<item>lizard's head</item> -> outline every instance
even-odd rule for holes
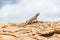
[[[39,16],[40,14],[41,13],[37,13],[36,16]]]

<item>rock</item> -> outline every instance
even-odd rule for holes
[[[10,24],[0,24],[0,40],[60,40],[60,22],[47,22],[41,21],[43,22],[40,21],[35,23],[29,24],[26,25],[25,23],[15,24],[16,23]]]

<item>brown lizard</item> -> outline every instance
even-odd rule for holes
[[[36,14],[31,18],[24,23],[20,24],[19,27],[22,26],[24,27],[25,26],[29,24],[31,24],[35,22],[38,22],[37,17],[41,14],[39,13]]]
[[[37,17],[41,14],[39,13],[38,13],[33,16],[33,17],[26,21],[26,24],[31,24],[35,22],[38,22]]]

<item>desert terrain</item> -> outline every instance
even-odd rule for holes
[[[27,24],[27,25],[23,23],[16,23],[18,24],[14,23],[4,24],[0,24],[0,40],[60,40],[60,22],[48,22],[40,21],[38,22],[30,24]]]

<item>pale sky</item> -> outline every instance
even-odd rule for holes
[[[45,21],[54,21],[52,20],[56,21],[60,21],[60,0],[0,0],[0,23],[18,23],[23,22],[27,20],[32,17],[32,16],[38,12],[40,13],[40,16],[38,18],[39,22],[40,20]]]

